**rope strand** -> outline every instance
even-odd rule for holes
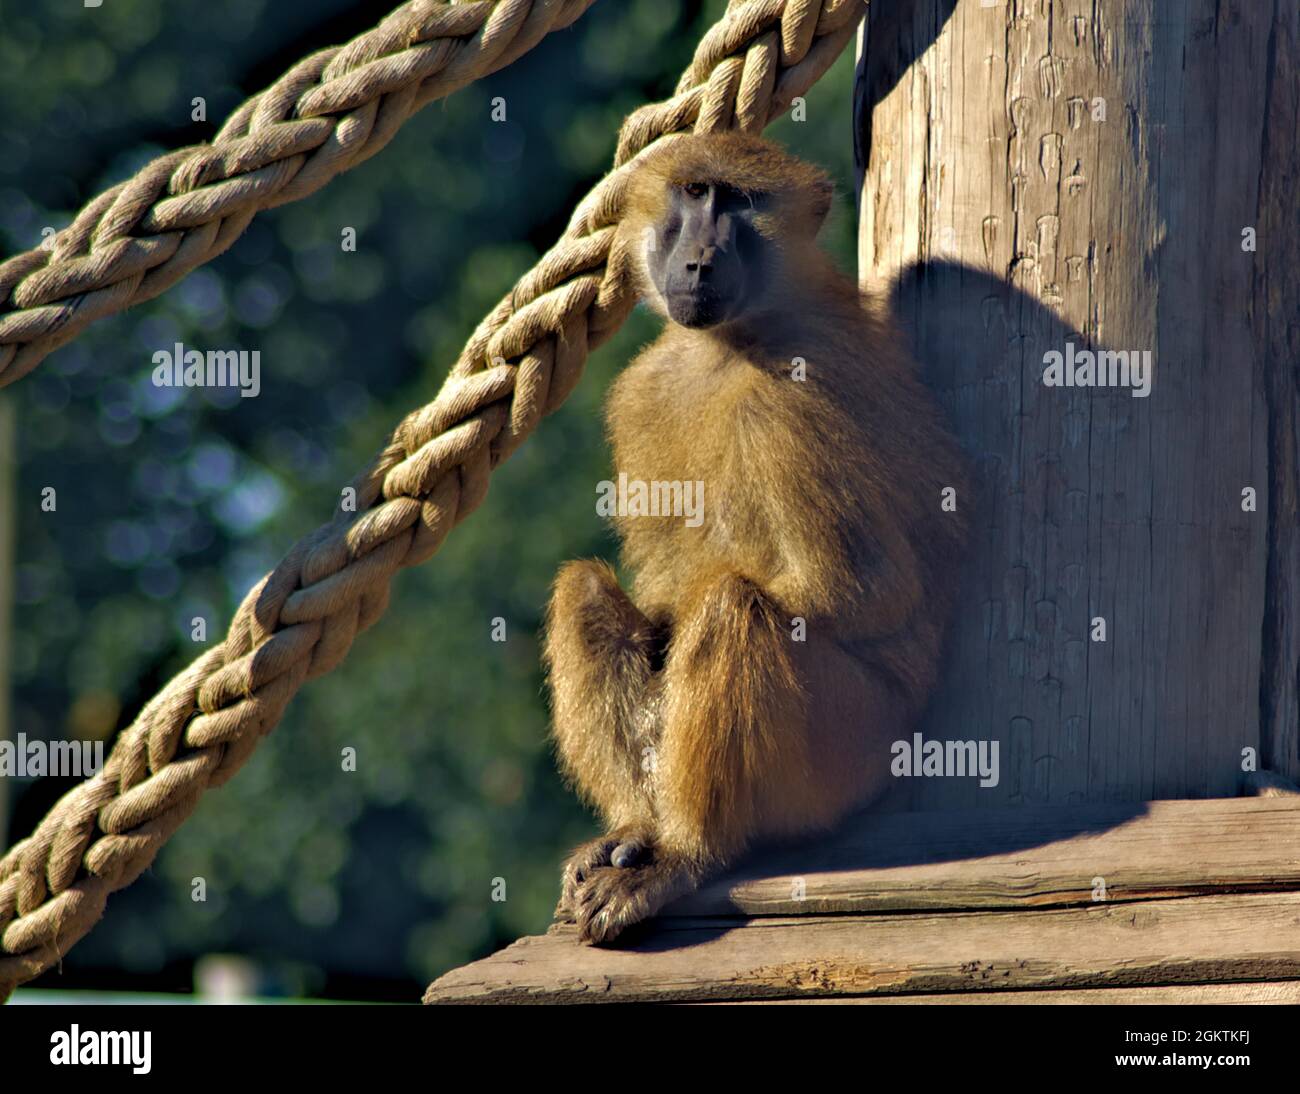
[[[418,109],[510,64],[552,31],[571,25],[595,0],[411,0],[348,45],[322,50],[301,61],[272,86],[238,107],[210,145],[197,145],[161,155],[130,178],[97,196],[49,243],[0,263],[0,388],[14,382],[95,321],[156,296],[230,247],[258,212],[309,196],[335,176],[377,153]]]

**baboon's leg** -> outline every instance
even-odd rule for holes
[[[655,628],[623,592],[610,566],[600,562],[580,561],[567,564],[559,572],[549,606],[543,655],[552,695],[553,731],[562,769],[613,829],[651,816],[650,790],[645,779],[646,751],[653,743],[652,711],[648,710]]]
[[[573,892],[592,870],[615,863],[633,864],[652,838],[653,810],[648,774],[656,731],[654,665],[659,640],[657,630],[623,592],[609,565],[582,560],[564,566],[557,577],[547,617],[544,657],[552,695],[553,732],[562,771],[584,798],[599,810],[609,833],[576,849],[564,867],[558,915],[569,911]]]
[[[769,771],[791,781],[806,778],[807,762],[801,730],[805,701],[792,658],[790,631],[774,604],[752,581],[725,573],[707,584],[692,610],[676,626],[664,667],[663,717],[655,780],[657,833],[648,863],[631,870],[595,869],[577,895],[577,918],[585,941],[607,942],[629,925],[654,914],[665,903],[696,885],[705,874],[742,850],[760,809],[755,793]]]
[[[596,869],[577,893],[577,919],[586,941],[607,942],[629,925],[655,914],[661,907],[737,857],[754,838],[802,833],[829,827],[882,788],[889,768],[889,743],[902,725],[897,693],[812,627],[804,642],[795,642],[787,613],[757,585],[735,574],[716,578],[675,632],[666,658],[663,720],[656,779],[657,832],[646,864],[631,870]]]

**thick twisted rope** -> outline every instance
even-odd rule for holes
[[[108,894],[136,879],[209,788],[224,783],[241,766],[304,682],[339,665],[357,634],[383,614],[395,571],[428,558],[484,497],[490,472],[570,393],[590,351],[617,330],[635,301],[627,255],[615,234],[632,162],[654,142],[686,130],[761,129],[809,88],[839,54],[865,9],[865,0],[742,0],[705,36],[673,99],[637,110],[623,126],[614,170],[581,201],[564,236],[478,327],[435,400],[404,418],[373,465],[353,481],[359,506],[305,537],[244,599],[223,642],[202,655],[164,687],[120,737],[104,769],[63,797],[35,831],[0,861],[0,996],[54,964],[101,917]]]
[[[84,207],[71,224],[44,245],[0,263],[0,388],[17,380],[94,321],[157,296],[194,269],[226,251],[260,211],[303,198],[380,150],[421,107],[511,63],[552,31],[572,24],[595,0],[411,0],[348,45],[322,50],[300,61],[270,88],[240,105],[210,144],[182,148],[156,158],[130,179],[103,192]]]

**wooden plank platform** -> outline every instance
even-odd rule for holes
[[[737,1000],[704,1004],[710,1006],[755,1005],[788,1005],[795,1002],[805,1005],[1191,1005],[1300,1005],[1300,980],[1205,984],[1136,988],[1080,989],[960,992],[912,995],[840,996],[788,999]]]
[[[818,844],[768,853],[740,872],[686,898],[616,948],[582,947],[572,926],[560,925],[439,978],[426,992],[426,1002],[850,1001],[855,1003],[1074,1002],[1300,1002],[1300,798],[1284,797],[868,816]]]

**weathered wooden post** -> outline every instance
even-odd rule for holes
[[[946,678],[924,730],[927,738],[999,740],[1003,778],[995,789],[978,789],[970,779],[911,779],[895,806],[913,808],[1222,796],[1237,793],[1245,748],[1255,750],[1261,766],[1300,775],[1300,536],[1297,529],[1297,359],[1300,355],[1300,243],[1297,228],[1297,7],[1209,0],[920,0],[871,6],[857,88],[861,277],[889,296],[979,469],[976,535]],[[1047,386],[1045,364],[1086,362],[1082,350],[1106,373],[1150,359],[1149,394],[1128,386]]]

